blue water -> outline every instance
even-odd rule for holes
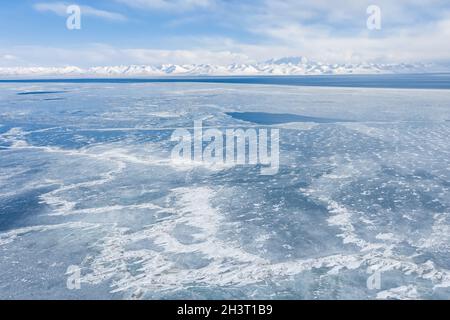
[[[295,114],[289,114],[285,113],[281,114],[276,113],[256,112],[229,112],[225,113],[236,119],[242,120],[248,122],[265,125],[270,125],[297,122],[327,123],[345,122],[349,122],[348,120],[336,119],[325,118],[304,116]]]
[[[19,95],[42,95],[53,94],[57,94],[64,93],[64,91],[30,91],[28,92],[20,92],[16,94]]]
[[[406,74],[384,75],[332,75],[304,76],[237,76],[229,77],[225,76],[221,77],[181,77],[159,78],[134,78],[126,79],[110,78],[106,79],[98,78],[86,79],[88,78],[70,79],[8,79],[0,80],[0,83],[71,83],[75,84],[86,83],[201,83],[236,84],[280,85],[301,86],[348,87],[381,88],[427,89],[450,89],[450,74],[446,73],[437,73],[435,74]]]

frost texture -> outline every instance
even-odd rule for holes
[[[450,298],[450,143],[450,91],[337,88],[311,88],[221,84],[52,84],[0,84],[0,298],[192,298],[391,299]],[[209,167],[200,163],[178,163],[170,160],[170,135],[175,128],[192,126],[194,120],[202,119],[205,126],[229,127],[255,125],[229,116],[230,112],[273,112],[325,119],[341,119],[347,122],[288,123],[275,125],[280,129],[280,172],[274,176],[260,176],[259,168],[248,166]],[[68,290],[66,270],[71,264],[81,267],[81,290]],[[367,289],[366,280],[374,272],[381,272],[381,289]]]

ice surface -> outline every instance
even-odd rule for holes
[[[450,298],[450,121],[450,90],[413,90],[288,87],[233,84],[145,83],[98,84],[92,83],[3,84],[0,89],[0,298],[194,298],[387,299]],[[285,123],[278,121],[274,126],[280,129],[280,172],[273,176],[261,176],[255,166],[231,166],[213,167],[197,162],[181,163],[171,160],[171,134],[175,128],[192,128],[195,119],[210,127],[259,126],[258,121],[234,119],[229,113],[268,114],[272,113],[296,115],[295,119],[342,119],[348,122],[322,121]],[[68,290],[66,269],[72,265],[81,267],[81,290]],[[368,289],[366,279],[375,272],[381,272],[381,289]]]

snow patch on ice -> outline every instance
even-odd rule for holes
[[[382,291],[378,293],[377,294],[377,299],[381,299],[386,300],[386,299],[395,300],[414,300],[419,299],[419,295],[415,286],[411,285],[407,285],[409,286],[402,286]]]

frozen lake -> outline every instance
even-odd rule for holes
[[[431,87],[401,89],[364,87],[280,86],[254,83],[82,81],[50,82],[2,82],[0,88],[0,299],[32,298],[122,298],[155,299],[163,298],[328,299],[425,298],[450,299],[450,90],[438,89],[448,86],[446,79]],[[172,131],[178,128],[192,128],[194,120],[202,120],[207,127],[231,127],[266,126],[280,129],[280,171],[274,176],[261,176],[257,166],[211,167],[198,162],[176,163],[170,159]],[[80,289],[68,290],[68,266],[80,267]],[[380,276],[380,288],[368,288],[366,279],[375,273]]]

